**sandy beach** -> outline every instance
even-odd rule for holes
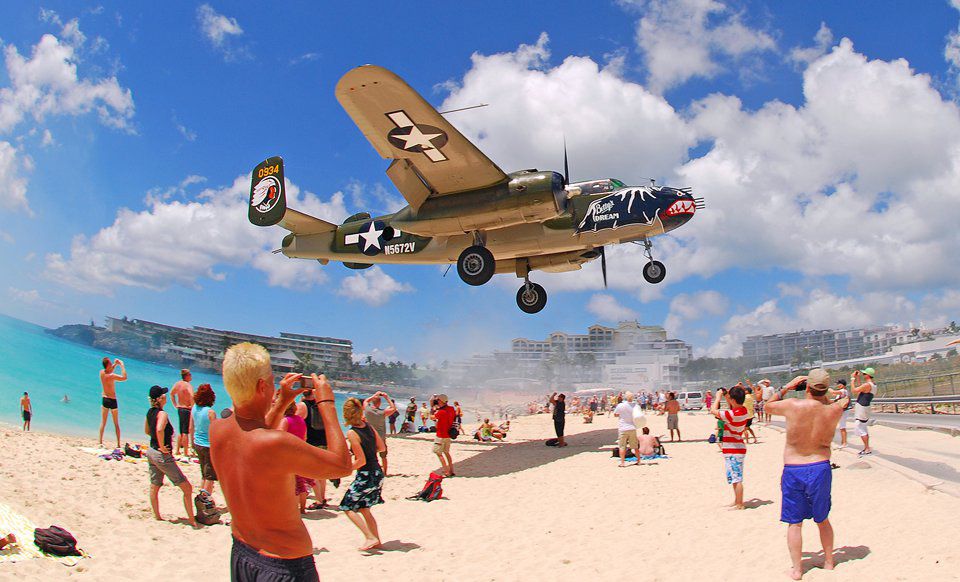
[[[437,466],[428,439],[419,436],[389,439],[391,475],[384,486],[385,504],[375,509],[385,545],[382,551],[366,554],[356,550],[362,537],[339,511],[315,511],[306,516],[321,578],[328,581],[397,578],[443,580],[569,580],[581,579],[704,580],[727,578],[784,579],[789,563],[780,515],[779,477],[784,434],[772,428],[760,428],[760,445],[750,445],[745,472],[746,511],[730,511],[722,507],[732,500],[717,447],[704,442],[715,422],[705,412],[681,413],[680,427],[689,442],[666,445],[670,458],[646,465],[623,468],[599,447],[614,442],[616,425],[612,416],[598,416],[591,425],[570,414],[567,424],[569,446],[563,449],[545,447],[542,440],[553,435],[549,414],[520,418],[504,444],[483,444],[461,437],[453,447],[458,476],[444,481],[445,499],[431,503],[404,500],[419,490],[429,471]],[[231,530],[223,524],[194,531],[182,522],[156,522],[149,513],[146,464],[106,461],[80,449],[93,441],[4,428],[1,433],[0,500],[41,527],[56,523],[70,530],[92,557],[71,568],[45,558],[0,563],[0,579],[35,580],[227,580]],[[960,574],[960,556],[955,537],[960,498],[933,490],[892,471],[845,454],[835,454],[832,521],[836,530],[837,570],[820,570],[819,540],[812,522],[804,528],[806,580],[956,580]],[[161,511],[168,520],[184,516],[178,489],[167,484],[161,493]],[[665,433],[665,417],[649,416],[652,432]],[[952,437],[924,431],[911,437],[935,442]],[[185,469],[191,483],[199,483],[199,469],[195,464]],[[875,443],[882,451],[885,428],[877,427]],[[338,503],[347,483],[330,495]]]

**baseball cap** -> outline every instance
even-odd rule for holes
[[[448,402],[448,398],[446,394],[439,394],[438,393],[437,398],[440,402],[444,402],[444,403]]]
[[[847,380],[843,379],[840,379],[836,382],[839,384],[845,386],[847,386]]]
[[[827,388],[830,384],[830,378],[828,373],[821,368],[817,368],[810,371],[807,377],[807,383],[808,387],[819,391]]]
[[[155,385],[150,388],[149,392],[149,396],[152,400],[168,393],[168,389],[159,385]]]
[[[871,367],[867,367],[862,370],[862,373],[869,376],[873,377],[875,373],[875,370]]]

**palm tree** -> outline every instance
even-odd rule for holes
[[[297,359],[297,360],[293,367],[293,372],[304,374],[312,372],[313,368],[312,363],[313,357],[309,354],[300,354],[294,353]]]

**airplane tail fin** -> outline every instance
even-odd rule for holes
[[[248,218],[251,223],[258,226],[269,226],[278,225],[296,234],[314,234],[335,231],[338,226],[289,208],[286,204],[283,159],[277,155],[263,161],[253,169],[248,211]]]

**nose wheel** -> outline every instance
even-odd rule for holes
[[[526,313],[533,314],[540,312],[545,307],[547,300],[547,294],[545,290],[541,285],[530,282],[528,278],[517,292],[516,300],[519,308]]]
[[[645,264],[642,270],[642,274],[645,280],[651,284],[657,284],[663,281],[666,274],[666,270],[665,266],[662,262],[654,260],[652,256],[652,243],[647,239],[643,239],[642,243],[644,247],[644,254],[649,262]]]

